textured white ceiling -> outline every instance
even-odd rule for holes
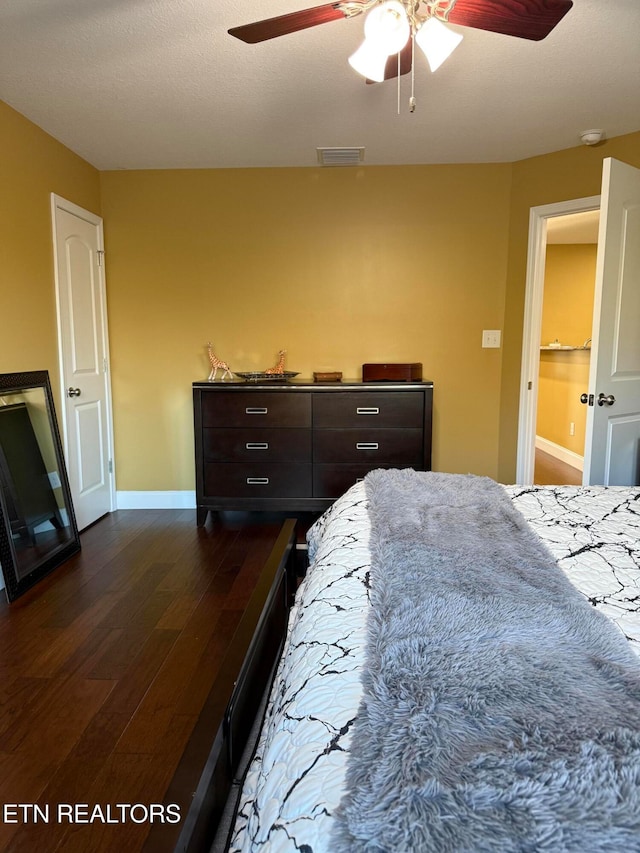
[[[310,0],[3,0],[0,4],[0,98],[100,169],[315,166],[317,146],[366,146],[365,164],[506,162],[578,145],[581,130],[604,127],[608,138],[640,129],[640,0],[574,0],[574,7],[544,41],[532,42],[465,28],[462,45],[434,75],[422,56],[417,58],[415,74],[417,109],[412,115],[408,109],[410,75],[401,78],[400,115],[396,81],[367,86],[346,62],[362,39],[363,17],[340,20],[250,47],[226,34],[227,28],[323,3]]]

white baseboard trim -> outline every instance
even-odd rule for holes
[[[116,491],[116,509],[195,509],[196,505],[195,491]]]
[[[584,457],[555,443],[536,435],[535,444],[536,448],[550,455],[568,465],[582,471],[584,466]]]

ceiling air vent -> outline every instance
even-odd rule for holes
[[[328,148],[317,148],[318,163],[323,166],[352,166],[360,164],[364,161],[364,147],[340,148],[338,147]]]

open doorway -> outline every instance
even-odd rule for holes
[[[574,485],[582,483],[587,409],[580,402],[580,395],[588,388],[594,303],[599,214],[599,208],[550,218],[547,222],[536,412],[534,483],[541,485],[563,484]]]
[[[552,218],[589,210],[600,209],[589,378],[588,386],[580,396],[587,409],[583,480],[584,485],[635,485],[640,479],[640,340],[637,332],[640,313],[640,256],[637,237],[640,232],[640,169],[611,158],[604,158],[602,169],[602,194],[598,196],[532,208],[530,217],[520,396],[520,411],[518,435],[517,482],[524,485],[533,483],[545,266],[548,221]]]
[[[549,246],[568,246],[577,241],[594,238],[590,229],[588,238],[579,230],[600,213],[600,196],[589,197],[531,208],[530,219],[520,404],[517,467],[517,483],[533,484],[537,454],[541,463],[546,459],[551,469],[543,474],[539,465],[539,479],[553,479],[559,484],[558,479],[576,479],[575,471],[559,470],[561,464],[577,468],[580,483],[578,459],[571,456],[560,459],[550,453],[550,446],[538,447],[538,409],[540,384],[545,385],[547,379],[542,347],[558,341],[560,346],[581,345],[586,349],[588,334],[581,340],[574,337],[578,332],[556,326],[552,309],[542,325],[545,300],[545,284],[548,255],[571,254],[568,250],[549,250]],[[555,413],[558,429],[563,431],[573,423],[575,431],[578,419],[568,418],[566,409]],[[564,265],[551,263],[550,273],[556,280],[569,277],[557,272]],[[558,367],[567,350],[548,356],[556,359]],[[554,417],[554,400],[549,401],[550,416]],[[571,311],[563,307],[560,313],[565,315]],[[597,248],[597,225],[594,245]],[[563,446],[551,438],[553,445]],[[553,288],[561,293],[562,287]],[[577,451],[573,451],[578,458],[581,454]],[[593,306],[593,289],[590,300]],[[593,229],[593,221],[587,227]]]

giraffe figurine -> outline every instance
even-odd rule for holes
[[[232,375],[229,366],[225,361],[219,360],[213,352],[210,341],[207,345],[208,351],[208,356],[211,367],[210,373],[208,377],[208,381],[214,381],[217,373],[218,369],[222,369],[223,373],[221,378],[223,382],[227,374],[231,379]]]
[[[280,375],[284,373],[284,364],[285,360],[286,350],[280,350],[278,353],[278,361],[276,365],[272,367],[265,370],[264,373],[270,375]]]

